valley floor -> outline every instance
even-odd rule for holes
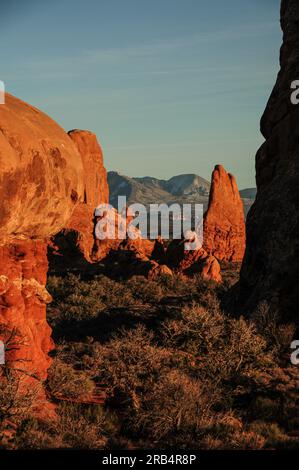
[[[48,320],[52,328],[56,347],[47,383],[48,396],[54,401],[59,419],[54,422],[43,422],[30,416],[30,398],[26,403],[14,402],[13,389],[2,386],[0,393],[0,411],[2,418],[0,432],[2,448],[67,448],[128,449],[132,448],[229,449],[299,448],[298,386],[299,370],[289,362],[289,349],[294,331],[293,325],[276,325],[275,316],[265,304],[261,305],[251,321],[231,317],[222,310],[220,304],[226,290],[237,278],[234,265],[225,270],[225,287],[203,281],[197,276],[189,279],[182,276],[162,277],[156,281],[149,281],[142,277],[134,277],[127,281],[113,280],[101,275],[85,281],[72,274],[65,277],[49,277],[48,288],[54,299],[48,310]],[[12,404],[10,409],[4,406],[9,396]]]

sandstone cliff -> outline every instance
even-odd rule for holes
[[[13,367],[24,370],[27,374],[27,380],[35,380],[31,377],[45,380],[50,361],[48,353],[52,346],[49,327],[46,321],[46,304],[51,299],[45,288],[47,269],[46,239],[54,234],[67,224],[77,203],[83,196],[82,176],[83,172],[82,161],[75,145],[65,132],[50,118],[35,108],[6,93],[6,104],[0,106],[0,287],[0,324],[10,331],[17,330],[20,340],[18,348],[7,353],[7,359]]]
[[[238,312],[249,312],[255,309],[260,301],[265,300],[278,310],[284,319],[298,319],[298,307],[299,293],[298,289],[299,271],[298,257],[299,253],[299,158],[299,107],[291,104],[291,82],[299,79],[299,4],[297,0],[283,0],[281,7],[281,23],[283,31],[283,43],[280,56],[281,69],[261,122],[261,130],[266,140],[256,155],[257,198],[247,218],[247,247],[237,293],[234,293]]]
[[[50,270],[60,272],[66,268],[71,269],[84,269],[91,261],[94,244],[94,211],[97,206],[102,203],[108,203],[109,195],[106,170],[103,163],[103,156],[101,148],[97,140],[96,135],[89,131],[79,130],[74,130],[69,132],[69,136],[73,141],[82,159],[83,169],[84,198],[77,206],[74,211],[70,220],[65,225],[62,231],[53,237],[49,249],[49,254]]]
[[[222,165],[217,165],[213,172],[210,192],[208,209],[205,215],[204,224],[204,247],[207,252],[220,260],[226,261],[241,262],[243,258],[245,249],[245,225],[243,205],[234,176],[226,172]]]

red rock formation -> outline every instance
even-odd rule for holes
[[[50,118],[31,106],[6,93],[6,105],[0,105],[0,224],[0,239],[2,244],[16,238],[38,238],[42,239],[60,230],[62,226],[66,226],[82,191],[82,163],[79,155],[74,145],[62,129]]]
[[[245,248],[245,226],[243,205],[234,176],[226,172],[222,165],[217,165],[213,171],[208,209],[205,215],[204,226],[204,247],[206,251],[214,256],[219,260],[239,262],[243,259]]]
[[[72,268],[82,269],[92,262],[92,257],[94,245],[94,212],[96,207],[102,203],[108,203],[109,193],[106,170],[103,163],[103,157],[101,148],[97,140],[96,135],[89,131],[81,130],[74,130],[69,132],[69,135],[75,144],[81,156],[83,167],[84,200],[80,203],[76,207],[71,218],[63,230],[54,237],[50,245],[49,256],[51,270],[61,271],[67,267]],[[98,255],[98,260],[102,257]]]
[[[104,166],[102,150],[98,142],[95,134],[89,131],[77,130],[71,130],[68,134],[75,143],[82,158],[84,173],[83,177],[84,185],[84,203],[91,206],[93,210],[101,203],[108,203],[109,199],[109,193],[106,170]],[[73,214],[74,219],[75,214]]]
[[[299,323],[298,310],[299,292],[298,288],[299,272],[298,256],[299,252],[299,158],[299,106],[291,103],[291,83],[299,78],[299,34],[298,30],[299,16],[299,0],[283,0],[281,6],[281,23],[283,31],[283,43],[280,55],[281,68],[274,88],[261,121],[261,130],[266,140],[256,155],[257,198],[247,217],[247,245],[238,288],[238,292],[234,292],[237,311],[244,314],[253,311],[261,301],[267,301],[281,316],[283,320],[292,319]]]
[[[173,276],[173,272],[172,271],[167,265],[163,264],[159,264],[156,262],[152,260],[151,263],[150,268],[147,274],[148,279],[153,280],[155,280],[162,276]]]
[[[48,352],[52,346],[49,327],[46,321],[46,303],[51,299],[45,288],[47,269],[46,244],[44,240],[66,225],[79,199],[83,196],[82,173],[82,161],[74,143],[56,123],[40,111],[6,93],[6,104],[0,106],[0,293],[0,323],[6,326],[9,331],[17,330],[21,341],[18,351],[11,351],[9,359],[12,365],[27,372],[26,381],[34,381],[33,376],[44,381],[50,362]]]
[[[42,380],[46,378],[47,370],[50,364],[48,353],[52,348],[53,344],[50,336],[51,330],[46,321],[45,305],[52,300],[45,287],[47,268],[47,246],[44,241],[16,240],[8,245],[0,247],[0,296],[1,300],[0,315],[1,324],[6,325],[9,330],[15,329],[20,335],[18,341],[23,344],[19,349],[13,350],[7,354],[6,361],[12,362],[19,368]]]
[[[186,243],[190,243],[190,240],[185,239],[183,240],[175,240],[170,243],[166,253],[167,265],[174,270],[187,275],[198,273],[207,281],[214,281],[218,283],[222,282],[221,271],[219,263],[215,257],[208,254],[201,246],[195,249],[189,250],[186,249]]]

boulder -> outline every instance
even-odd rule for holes
[[[147,274],[148,279],[153,280],[159,279],[159,277],[164,276],[168,276],[172,277],[173,273],[171,269],[166,265],[162,265],[152,260],[151,263],[149,270]]]

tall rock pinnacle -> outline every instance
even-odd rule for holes
[[[218,260],[239,262],[243,259],[245,248],[245,226],[243,205],[234,176],[226,172],[222,165],[217,165],[213,171],[208,209],[204,221],[204,247],[208,253],[214,255]]]

